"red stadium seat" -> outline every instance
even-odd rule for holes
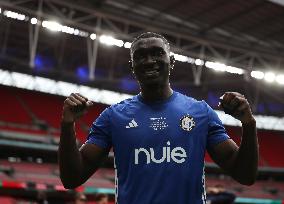
[[[1,103],[2,109],[1,107],[0,121],[16,123],[25,124],[31,124],[32,120],[31,116],[28,113],[24,108],[17,97],[16,97],[19,90],[19,89],[8,88],[6,87],[2,86],[0,87],[1,93],[1,99],[2,97]]]

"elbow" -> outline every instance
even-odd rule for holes
[[[62,182],[63,185],[65,189],[67,189],[71,190],[76,188],[80,185],[76,185],[69,183],[64,183]]]
[[[80,186],[80,185],[73,182],[68,182],[61,180],[62,183],[65,189],[67,189],[71,190],[76,188]]]
[[[231,175],[234,179],[235,180],[239,183],[243,185],[249,186],[253,186],[251,185],[255,184],[257,177],[257,170],[253,171],[240,171],[236,172],[235,170],[234,174],[231,174]]]
[[[256,182],[256,178],[254,177],[250,177],[252,178],[239,179],[238,182],[243,185],[250,186],[251,186]]]
[[[255,180],[251,179],[253,180],[239,181],[240,184],[248,186],[252,186],[255,182]]]
[[[73,180],[64,178],[60,176],[61,181],[65,189],[74,189],[80,186],[79,182],[75,182],[74,178]]]
[[[242,175],[236,176],[236,175],[231,177],[235,178],[233,179],[235,180],[239,183],[243,185],[250,186],[254,184],[255,184],[256,180],[256,175],[247,175],[247,174],[244,176],[240,176]]]

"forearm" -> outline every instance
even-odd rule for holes
[[[80,171],[84,168],[82,168],[82,159],[76,143],[76,139],[74,127],[74,123],[66,123],[62,122],[61,125],[61,131],[59,147],[58,154],[59,161],[60,177],[63,184],[66,188],[74,188],[80,185],[82,172]]]
[[[251,185],[253,184],[255,180],[257,175],[258,157],[259,154],[258,149],[258,142],[256,130],[256,123],[254,119],[250,122],[242,125],[242,139],[241,144],[237,153],[233,167],[231,171],[232,172],[232,176],[241,183],[247,185]]]

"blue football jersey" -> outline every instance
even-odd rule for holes
[[[206,197],[205,192],[204,159],[206,149],[229,138],[222,123],[213,109],[208,106],[206,102],[196,100],[175,91],[167,100],[153,103],[148,103],[144,102],[142,96],[138,95],[111,106],[102,112],[93,124],[86,142],[97,145],[104,148],[109,148],[113,147],[115,159],[116,181],[116,203],[121,204],[205,204]]]

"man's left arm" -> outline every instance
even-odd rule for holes
[[[232,116],[237,119],[241,121],[242,125],[242,138],[241,143],[239,148],[234,141],[230,139],[220,143],[208,149],[209,154],[215,162],[238,182],[245,185],[251,185],[255,182],[257,174],[258,160],[258,143],[256,131],[256,122],[253,116],[248,102],[243,95],[235,92],[226,92],[223,96],[221,104],[221,107]]]

